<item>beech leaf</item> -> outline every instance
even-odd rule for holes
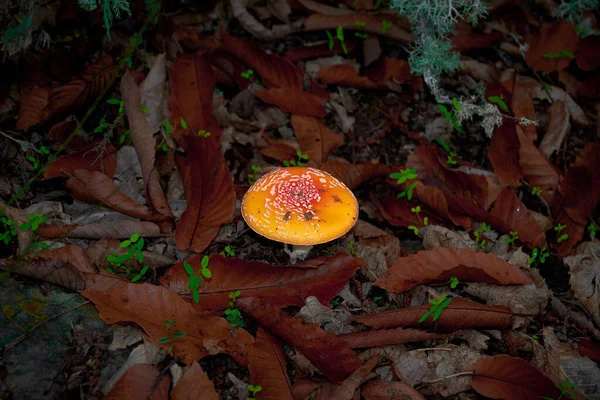
[[[296,137],[299,145],[302,152],[308,155],[308,159],[310,163],[314,163],[314,167],[318,167],[327,160],[329,154],[344,143],[341,135],[329,129],[320,121],[314,118],[292,115],[291,122]]]
[[[140,398],[158,400],[167,400],[169,397],[170,380],[169,375],[162,375],[156,366],[149,364],[136,364],[129,368],[110,391],[104,398],[108,400],[128,400],[134,398]],[[158,379],[160,379],[159,384],[155,384]]]
[[[391,329],[374,330],[363,332],[359,332],[344,334],[337,336],[342,340],[346,341],[351,348],[366,348],[405,343],[417,342],[427,340],[439,339],[448,337],[449,335],[433,333],[412,329],[395,328]],[[444,312],[448,309],[446,308]]]
[[[57,177],[63,177],[67,178],[75,173],[75,171],[81,169],[101,172],[111,178],[113,177],[116,169],[117,159],[117,150],[112,144],[108,143],[102,152],[94,151],[95,142],[77,151],[66,155],[61,155],[55,160],[48,164],[44,171],[44,179],[49,179]]]
[[[325,117],[327,112],[323,105],[322,99],[315,95],[298,88],[291,87],[285,88],[277,88],[261,90],[255,93],[256,97],[267,103],[277,106],[286,112],[289,112],[293,114],[311,117]]]
[[[171,392],[171,400],[187,400],[195,398],[199,399],[214,400],[220,399],[219,395],[215,390],[213,384],[201,368],[197,361],[194,361],[179,380]]]

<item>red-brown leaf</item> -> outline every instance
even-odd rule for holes
[[[537,36],[529,38],[528,42],[529,46],[525,56],[528,65],[534,70],[549,73],[553,71],[559,71],[567,68],[572,59],[569,57],[546,57],[545,55],[551,53],[557,55],[563,51],[568,51],[574,55],[577,51],[578,37],[575,29],[572,23],[564,19],[551,23],[544,23],[539,34]]]
[[[50,91],[49,87],[35,87],[30,89],[25,89],[21,91],[21,104],[16,125],[16,129],[25,130],[41,122],[44,116],[44,111],[48,103]]]
[[[114,73],[117,68],[111,56],[105,55],[100,58],[96,63],[86,68],[81,75],[65,85],[60,86],[52,90],[50,94],[49,101],[46,111],[45,119],[49,119],[58,114],[69,111],[73,108],[81,106],[88,100],[98,95],[104,90],[107,85],[111,84],[114,78]]]
[[[516,285],[533,284],[532,280],[516,267],[492,254],[480,252],[469,248],[446,248],[438,247],[401,258],[384,273],[374,284],[389,291],[399,293],[409,290],[418,285],[434,282],[447,282],[453,275],[462,281],[491,283],[501,285]]]
[[[189,400],[193,399],[212,400],[217,400],[221,398],[215,390],[213,384],[201,368],[198,362],[194,361],[179,380],[171,392],[171,400]]]
[[[403,227],[412,225],[417,227],[423,225],[423,218],[428,217],[428,224],[435,225],[439,225],[449,227],[448,223],[426,208],[422,209],[422,212],[418,215],[410,210],[419,205],[417,202],[408,200],[404,198],[391,197],[387,196],[378,201],[373,193],[371,196],[371,200],[378,208],[382,215],[390,225]]]
[[[524,176],[533,187],[539,187],[542,191],[541,196],[545,199],[548,204],[553,204],[560,176],[556,169],[543,155],[530,139],[527,138],[524,133],[518,133],[520,143],[519,154],[519,162]]]
[[[427,340],[446,338],[450,335],[432,333],[414,329],[395,328],[391,329],[373,330],[364,332],[358,332],[339,335],[338,337],[346,342],[352,348],[365,348],[407,343],[416,342]]]
[[[237,300],[236,305],[241,311],[255,319],[264,327],[289,345],[301,351],[304,356],[309,360],[329,379],[335,382],[341,382],[361,366],[361,361],[345,342],[337,338],[335,334],[322,330],[319,325],[306,323],[302,319],[289,316],[273,306],[268,302],[256,297],[247,297]]]
[[[292,400],[293,398],[289,381],[286,371],[286,360],[284,351],[280,342],[272,335],[259,326],[254,344],[251,347],[248,355],[249,359],[248,367],[250,375],[250,382],[260,383],[263,389],[260,393],[260,398],[266,400]]]
[[[424,399],[420,393],[404,383],[391,381],[370,381],[364,385],[361,391],[362,396],[367,400],[406,400],[410,399],[415,400]]]
[[[128,400],[136,398],[138,399],[167,400],[169,397],[170,380],[169,375],[162,375],[156,366],[149,364],[136,364],[129,368],[112,389],[104,398],[108,400]],[[159,378],[159,384],[154,385]]]
[[[346,64],[336,64],[320,69],[317,74],[319,78],[323,83],[355,88],[360,89],[374,89],[387,90],[388,88],[387,84],[375,82],[371,80],[366,76],[361,76],[353,66]]]
[[[145,283],[141,284],[135,284],[126,282],[105,291],[95,290],[85,290],[80,293],[93,302],[99,310],[101,318],[108,324],[128,322],[138,324],[156,345],[168,349],[170,343],[158,343],[159,339],[168,335],[165,325],[165,319],[177,322],[176,330],[185,332],[185,336],[174,339],[174,351],[188,364],[210,354],[227,353],[243,365],[247,365],[247,353],[253,340],[250,334],[240,328],[231,332],[229,324],[225,319],[218,317],[208,317],[195,310],[193,306],[187,302],[177,294],[162,287]]]
[[[298,115],[313,117],[325,117],[327,113],[320,98],[315,95],[298,88],[291,87],[289,88],[278,88],[261,90],[255,93],[256,97],[267,103],[277,106],[286,112]]]
[[[224,257],[218,254],[210,256],[210,267],[213,277],[204,282],[200,292],[200,306],[207,310],[227,308],[229,292],[239,290],[242,297],[260,297],[266,299],[272,306],[283,307],[291,305],[300,306],[304,305],[304,298],[315,296],[323,304],[328,304],[338,293],[353,275],[356,270],[366,265],[364,260],[340,253],[336,255],[314,259],[291,266],[272,265],[261,262],[253,262],[231,257]],[[183,261],[172,267],[161,280],[160,284],[177,293],[184,292],[188,284],[188,276],[183,267]],[[186,260],[199,274],[201,256],[196,256]]]
[[[441,189],[434,187],[425,185],[420,182],[418,182],[414,192],[414,196],[429,209],[434,212],[439,216],[450,221],[455,225],[464,227],[467,231],[471,231],[471,219],[468,217],[455,212],[449,208],[446,198]]]
[[[498,31],[481,34],[455,35],[451,38],[452,46],[457,52],[461,53],[465,53],[471,49],[484,48],[488,47],[492,43],[502,37],[502,33]]]
[[[329,56],[334,52],[339,54],[344,51],[338,39],[334,37],[334,46],[331,50],[328,43],[312,46],[304,46],[293,49],[285,53],[284,58],[292,62],[295,62]],[[357,46],[355,41],[346,39],[345,42],[346,48],[349,53],[353,51]]]
[[[324,392],[321,397],[322,399],[337,400],[351,400],[355,398],[355,394],[359,387],[378,364],[381,358],[380,354],[375,354],[362,365],[347,378],[343,382],[338,385],[332,385],[328,388],[325,388]]]
[[[71,191],[74,198],[92,204],[100,204],[105,205],[125,214],[142,219],[151,220],[155,220],[159,219],[145,206],[138,203],[123,193],[117,185],[109,177],[102,173],[97,171],[90,171],[81,169],[74,171],[72,177],[67,181],[66,185]]]
[[[441,314],[437,321],[433,322],[431,317],[419,324],[419,319],[430,309],[430,305],[415,306],[373,314],[360,315],[352,317],[351,321],[358,322],[377,329],[389,329],[399,327],[417,326],[421,328],[428,328],[435,327],[437,332],[451,332],[462,329],[486,328],[497,329],[509,329],[512,324],[512,314],[509,309],[499,306],[489,306],[469,301],[459,297],[453,297],[450,303]]]
[[[541,396],[544,396],[557,399],[561,395],[560,391],[556,388],[551,380],[535,367],[523,359],[504,355],[496,355],[498,356],[486,357],[474,364],[471,384],[474,390],[487,397],[497,399],[532,400],[539,400]]]
[[[324,170],[344,183],[348,188],[352,190],[365,183],[373,179],[387,176],[390,172],[390,168],[384,164],[351,164],[335,160],[329,160],[321,165],[320,169]]]
[[[326,161],[330,153],[343,144],[343,139],[341,135],[331,130],[320,121],[314,118],[292,115],[291,122],[296,137],[299,145],[302,152],[308,155],[310,162],[314,163],[317,168]]]
[[[579,43],[577,48],[576,59],[578,67],[585,71],[592,71],[596,69],[600,66],[600,36],[596,35],[592,35],[579,40]]]
[[[512,190],[505,188],[500,193],[493,205],[491,215],[502,220],[509,226],[512,231],[517,231],[521,241],[529,244],[535,248],[539,248],[545,246],[545,234],[543,229],[536,222],[532,214],[516,196]]]
[[[282,163],[287,160],[292,160],[296,159],[297,155],[297,150],[282,139],[273,139],[268,137],[264,137],[265,141],[267,142],[268,146],[263,148],[259,150],[259,153],[267,157],[277,160]]]
[[[186,195],[186,208],[181,217],[175,235],[175,243],[179,249],[189,249],[198,253],[202,252],[216,236],[222,224],[232,220],[234,211],[235,195],[233,184],[228,168],[219,146],[213,141],[198,136],[184,136],[183,141],[188,152],[185,156],[176,157],[178,168],[184,184]]]
[[[586,338],[579,341],[578,346],[579,353],[583,356],[588,357],[593,360],[600,361],[600,345],[595,342],[591,339]]]
[[[104,152],[100,153],[96,150],[93,150],[95,144],[91,144],[80,150],[70,154],[60,156],[49,164],[44,171],[44,179],[49,179],[59,177],[67,178],[74,174],[76,170],[81,169],[91,171],[97,171],[103,173],[109,177],[112,178],[116,169],[117,157],[117,149],[110,143],[105,146]]]
[[[508,119],[504,119],[501,126],[495,128],[488,153],[489,158],[498,179],[503,186],[514,188],[520,186],[522,177],[521,168],[519,161],[519,153],[520,145],[519,138],[516,131],[516,123],[512,120]]]

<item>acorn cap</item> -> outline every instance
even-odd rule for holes
[[[313,245],[331,241],[347,233],[356,223],[358,216],[358,203],[353,193],[341,182],[326,172],[311,167],[286,167],[271,172],[258,179],[249,189],[242,200],[241,211],[246,223],[257,233],[272,240],[294,245]]]

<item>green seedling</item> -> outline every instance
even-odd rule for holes
[[[554,231],[558,233],[556,234],[559,235],[557,239],[557,243],[560,243],[565,240],[568,239],[569,235],[565,233],[561,235],[560,236],[560,232],[566,228],[566,225],[563,225],[559,223],[554,227]]]
[[[256,400],[256,394],[262,390],[262,387],[259,385],[248,385],[248,389],[251,393],[251,397],[247,400]]]
[[[107,268],[108,272],[115,274],[117,269],[121,269],[128,275],[132,274],[131,270],[136,260],[140,263],[143,263],[144,259],[143,251],[142,250],[145,243],[144,238],[141,238],[138,233],[133,233],[129,239],[125,240],[120,243],[120,248],[128,251],[120,256],[116,253],[113,253],[107,256],[107,260],[112,267]],[[137,282],[145,275],[148,270],[148,266],[144,266],[140,271],[132,277],[131,282]]]
[[[235,306],[236,299],[240,296],[240,290],[233,292],[229,293],[228,297],[232,301],[229,301],[229,309],[225,310],[225,319],[229,322],[231,327],[244,327],[244,322],[241,313]]]
[[[208,267],[209,261],[209,257],[205,255],[201,261],[201,275],[195,275],[194,271],[190,264],[185,260],[183,264],[185,270],[188,275],[188,283],[195,303],[199,304],[199,292],[198,290],[201,284],[203,277],[207,279],[211,278],[212,274]]]
[[[114,105],[118,105],[119,107],[118,111],[120,115],[124,114],[124,102],[121,100],[114,98],[112,98],[105,101],[109,104]]]
[[[485,249],[485,244],[486,246],[487,240],[483,238],[485,238],[485,233],[491,231],[491,227],[489,226],[485,223],[485,222],[481,224],[481,232],[477,231],[474,232],[474,236],[476,237],[476,243],[479,244],[482,249]]]
[[[207,138],[211,136],[211,132],[203,130],[199,130],[197,134],[197,136],[198,136],[202,137]]]
[[[457,278],[453,276],[453,277],[450,278],[450,283],[449,285],[451,289],[455,289],[458,286],[459,282],[458,278]]]
[[[428,224],[428,217],[424,217],[423,220],[424,227],[425,226],[429,225]]]
[[[261,167],[253,164],[251,167],[253,172],[250,174],[248,174],[248,183],[249,185],[253,185],[256,181],[257,174],[261,169]]]
[[[296,154],[297,156],[297,160],[286,160],[283,162],[286,167],[293,166],[303,166],[306,161],[308,160],[308,156],[307,154],[303,154],[300,150],[297,150]]]
[[[348,51],[345,42],[343,28],[342,26],[338,26],[336,30],[336,36],[339,41],[340,41],[344,54],[348,54]]]
[[[249,80],[253,77],[254,73],[255,72],[251,69],[247,69],[247,70],[241,73],[240,75],[245,78]]]
[[[181,117],[180,120],[180,124],[183,129],[187,129],[188,127],[187,123],[183,117]]]
[[[506,243],[510,243],[513,249],[515,248],[515,241],[519,239],[518,232],[516,231],[510,231],[510,238],[505,238],[504,241]]]
[[[504,103],[504,99],[503,95],[499,95],[501,96],[492,96],[487,99],[492,103],[497,104],[504,112],[508,112],[508,108],[505,102]]]
[[[45,155],[49,155],[50,154],[50,150],[45,146],[41,146],[40,148],[40,152]]]
[[[119,138],[119,143],[122,144],[130,137],[130,129],[128,129],[124,131]]]
[[[536,186],[532,188],[531,194],[535,196],[539,196],[543,193],[542,192],[541,188],[540,188]]]
[[[451,302],[452,298],[446,298],[447,294],[443,293],[439,298],[434,300],[430,300],[429,303],[432,304],[431,308],[420,318],[418,322],[421,323],[425,321],[429,316],[433,314],[433,321],[437,321],[437,320],[443,311]]]
[[[326,29],[326,33],[328,37],[329,43],[329,50],[332,51],[333,51],[334,45],[334,39],[332,33],[327,30]]]
[[[354,36],[358,37],[362,39],[365,39],[369,36],[365,33],[363,32],[354,32]],[[360,29],[364,29],[366,26],[366,24],[362,21],[357,20],[355,23],[356,27]]]
[[[363,21],[357,20],[356,22],[355,20],[355,25],[359,28],[363,29],[367,26],[366,25]]]
[[[392,26],[392,22],[385,20],[383,20],[382,23],[382,28],[381,30],[382,34],[387,34],[389,30]],[[380,3],[379,1],[378,4]]]
[[[399,185],[404,183],[404,190],[396,196],[399,198],[406,196],[408,200],[412,200],[413,195],[413,191],[417,184],[416,181],[409,184],[408,181],[412,180],[417,178],[417,174],[415,169],[407,169],[403,170],[400,170],[400,172],[395,172],[389,175],[390,178],[395,179]]]
[[[589,234],[592,237],[596,237],[596,234],[597,230],[596,225],[592,222],[587,226],[586,230]]]
[[[418,236],[419,234],[419,230],[416,226],[412,225],[409,225],[407,228],[413,231],[414,234]]]
[[[453,110],[451,111],[445,106],[441,104],[438,104],[438,107],[446,119],[451,122],[453,126],[458,132],[462,132],[462,127],[458,124],[455,113],[454,114],[454,109],[459,110],[463,109],[458,105],[458,102],[455,97],[453,100]],[[456,108],[459,107],[461,108]]]
[[[559,382],[559,389],[561,393],[561,394],[557,400],[561,400],[566,397],[574,398],[578,397],[577,393],[569,390],[576,388],[576,384],[571,382],[568,378],[565,378],[564,384],[563,382]],[[543,399],[548,400],[556,400],[549,397],[543,396],[539,396]]]
[[[36,158],[32,156],[28,156],[27,158],[31,163],[35,171],[36,170],[39,168],[39,164]]]
[[[349,241],[349,248],[351,256],[355,257],[359,246],[359,243],[352,238]]]
[[[140,107],[141,107],[142,112],[146,113],[150,112],[150,109],[142,104]]]
[[[0,234],[0,242],[2,242],[6,245],[8,245],[12,239],[12,238],[16,237],[17,233],[15,227],[14,222],[10,219],[4,216],[0,216],[0,223],[2,223],[4,232]]]
[[[561,52],[557,53],[546,53],[542,56],[545,58],[564,58],[562,57],[570,58],[574,58],[575,56],[574,54],[566,50],[562,50]]]
[[[372,298],[373,302],[377,302],[383,299],[383,296],[375,296]]]
[[[231,257],[235,256],[235,252],[232,250],[230,246],[225,246],[224,250],[221,252],[219,253],[225,257]]]
[[[28,216],[28,222],[20,225],[18,227],[19,230],[29,230],[29,229],[34,232],[38,229],[40,224],[44,223],[48,220],[45,216],[41,216],[39,213],[35,213]]]
[[[458,157],[457,152],[448,145],[443,139],[438,137],[434,140],[442,146],[447,153],[449,153],[446,160],[449,165],[455,165],[458,163],[456,159]]]
[[[177,338],[183,338],[186,334],[185,332],[177,331],[175,332],[173,328],[176,324],[176,321],[170,321],[167,319],[165,319],[165,322],[167,330],[168,336],[159,338],[157,343],[170,343],[168,347],[169,351],[173,351],[174,345],[174,340]]]
[[[538,262],[542,264],[544,264],[546,260],[549,255],[545,246],[539,250],[536,248],[533,249],[532,254],[528,260],[528,264],[530,265],[534,264],[534,266],[537,266]]]
[[[331,302],[332,307],[334,307],[338,305],[342,302],[343,299],[339,296],[334,297]]]
[[[421,207],[417,205],[416,207],[412,207],[411,210],[411,212],[415,213],[420,222],[421,220],[420,215],[419,215],[421,211]]]

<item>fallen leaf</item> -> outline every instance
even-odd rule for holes
[[[114,182],[109,177],[102,173],[97,171],[90,171],[81,169],[75,171],[65,185],[69,188],[74,198],[92,204],[96,204],[105,205],[125,214],[138,218],[148,220],[160,220],[161,216],[154,215],[152,211],[145,206],[136,202],[132,199],[124,194]]]
[[[348,9],[331,6],[312,0],[297,0],[301,5],[308,10],[320,14],[330,16],[337,16],[352,15],[353,11]]]
[[[182,250],[190,248],[193,252],[201,253],[217,235],[221,225],[233,219],[235,198],[233,182],[226,163],[218,145],[214,142],[202,137],[192,136],[184,136],[183,141],[188,152],[185,156],[178,155],[176,159],[180,175],[184,184],[186,196],[186,208],[181,217],[175,233],[175,242],[178,248]]]
[[[305,301],[305,304],[295,316],[302,318],[306,322],[320,325],[325,331],[334,333],[338,335],[345,333],[353,332],[353,329],[348,325],[347,320],[350,316],[349,310],[334,310],[325,305],[321,304],[317,298],[313,296],[309,296]]]
[[[488,152],[488,156],[500,183],[506,187],[515,188],[521,185],[522,175],[522,171],[519,162],[519,151],[520,145],[519,138],[516,131],[516,123],[509,119],[504,119],[500,127],[495,127]]]
[[[600,66],[600,48],[598,45],[600,36],[596,35],[591,35],[580,39],[577,48],[576,57],[576,61],[579,68],[584,71],[592,71],[596,69]]]
[[[254,297],[245,297],[237,300],[236,305],[244,313],[257,320],[257,322],[289,345],[299,350],[329,379],[335,382],[341,382],[361,366],[361,361],[345,342],[337,338],[335,334],[323,331],[318,325],[305,323],[303,320],[289,316],[262,299]]]
[[[112,83],[117,67],[114,63],[112,57],[108,55],[104,55],[94,64],[87,67],[80,76],[68,83],[55,88],[51,90],[48,103],[45,112],[45,120],[51,119],[57,115],[70,111],[76,107],[82,106],[85,102],[101,93],[108,85]]]
[[[215,390],[213,384],[201,368],[197,361],[194,361],[179,380],[171,392],[171,400],[187,400],[196,399],[217,400],[221,398]]]
[[[390,82],[398,84],[408,84],[412,87],[413,91],[422,90],[423,88],[423,79],[419,76],[411,73],[409,64],[406,60],[385,56],[367,67],[365,73],[373,82],[386,83],[392,88],[393,86],[389,85]]]
[[[502,37],[502,33],[496,31],[480,34],[454,35],[451,39],[452,47],[459,53],[463,54],[472,49],[486,48],[494,42]]]
[[[415,201],[410,201],[404,198],[400,198],[387,196],[379,200],[376,199],[374,194],[371,194],[371,200],[378,208],[381,214],[388,223],[393,226],[399,226],[404,227],[412,225],[418,227],[423,225],[423,218],[428,218],[428,224],[435,225],[441,225],[450,226],[448,223],[428,209],[423,206],[419,216],[411,210],[420,205]]]
[[[544,23],[538,35],[534,37],[529,37],[527,41],[529,46],[525,54],[525,58],[529,66],[535,71],[540,71],[548,73],[565,69],[570,63],[573,57],[567,56],[561,56],[561,52],[566,51],[573,55],[577,52],[578,37],[575,29],[572,23],[564,19],[551,23]]]
[[[341,43],[337,38],[334,38],[334,46],[331,50],[328,43],[317,45],[307,45],[289,50],[284,54],[284,58],[294,63],[301,61],[329,56],[336,53],[341,54],[343,50]],[[346,49],[350,54],[357,46],[356,41],[347,39],[344,42]]]
[[[251,347],[248,355],[249,359],[248,367],[250,375],[250,382],[260,383],[263,389],[260,393],[261,398],[267,400],[293,400],[290,382],[286,372],[286,359],[283,347],[276,337],[269,333],[259,326],[254,344]]]
[[[288,144],[288,141],[283,139],[273,139],[268,137],[264,137],[264,140],[268,143],[267,147],[265,147],[259,150],[259,153],[266,157],[273,158],[271,159],[277,160],[281,163],[284,163],[284,161],[295,160],[297,156],[297,149]]]
[[[142,110],[141,96],[140,91],[128,69],[121,79],[120,90],[129,124],[130,130],[130,136],[135,148],[139,160],[143,175],[145,187],[145,197],[152,211],[163,216],[165,221],[173,220],[174,218],[164,193],[160,184],[160,177],[158,171],[155,166],[155,141],[153,136],[153,132]]]
[[[18,130],[28,130],[29,128],[38,124],[43,120],[45,107],[48,105],[50,90],[48,87],[36,87],[30,88],[21,88],[20,107],[15,128]]]
[[[161,52],[154,59],[152,65],[144,80],[139,86],[141,102],[147,109],[144,116],[147,121],[152,133],[158,132],[162,126],[162,122],[166,116],[164,114],[164,106],[167,93],[166,89],[167,85],[166,81],[167,77],[166,54]]]
[[[600,346],[591,339],[587,338],[578,341],[578,350],[581,355],[589,358],[596,361],[600,361]]]
[[[51,225],[45,224],[41,225],[36,232],[42,237],[52,239],[62,237],[80,238],[89,239],[100,239],[104,237],[108,237],[120,239],[128,239],[132,234],[137,233],[142,237],[160,236],[160,228],[155,223],[147,221],[140,221],[124,220],[117,223],[111,222],[102,222],[79,225],[78,224],[66,225]]]
[[[158,400],[167,400],[169,396],[170,379],[168,375],[162,375],[156,366],[149,364],[137,364],[128,369],[126,373],[121,378],[113,388],[104,398],[110,400],[125,400],[133,398],[140,398]],[[155,382],[160,379],[158,384]]]
[[[520,143],[519,154],[519,162],[524,176],[529,182],[532,187],[539,187],[542,191],[541,195],[548,204],[553,204],[560,176],[556,169],[544,156],[531,140],[527,139],[523,133],[518,133]]]
[[[79,169],[102,172],[110,178],[114,177],[117,161],[117,150],[112,144],[108,143],[105,148],[101,151],[95,148],[96,144],[92,143],[84,148],[70,154],[60,156],[55,160],[49,163],[44,170],[44,179],[49,179],[59,177],[67,178],[72,175]]]
[[[326,389],[327,394],[323,394],[321,398],[326,398],[332,400],[351,400],[355,398],[355,394],[359,387],[367,378],[380,361],[380,354],[376,354],[369,359],[340,384],[336,385],[331,385],[331,388]]]
[[[424,341],[429,340],[447,338],[449,335],[434,333],[413,329],[394,328],[392,329],[385,329],[343,334],[337,336],[342,340],[346,341],[351,348],[368,348],[395,344],[399,344]]]
[[[484,396],[496,399],[507,398],[518,400],[537,400],[542,396],[557,398],[561,395],[550,379],[529,363],[521,358],[511,357],[506,354],[483,358],[473,365],[473,375],[471,383],[473,389]]]
[[[471,231],[471,219],[468,217],[455,212],[449,208],[446,198],[442,190],[436,187],[428,186],[418,182],[413,195],[430,210],[434,211],[439,216],[450,221],[455,225],[464,227],[467,231]]]
[[[328,304],[337,294],[358,269],[366,265],[363,260],[340,253],[336,255],[309,260],[292,266],[284,266],[272,265],[261,262],[253,262],[233,257],[224,257],[218,254],[211,255],[209,263],[212,277],[204,282],[200,292],[200,308],[211,310],[227,308],[229,300],[228,294],[239,290],[242,297],[261,297],[275,307],[283,307],[291,305],[304,306],[303,298],[314,296],[323,304]],[[160,281],[161,285],[176,293],[185,292],[188,285],[188,276],[181,261],[170,268]],[[201,256],[195,256],[187,260],[196,273],[200,272]]]
[[[359,242],[361,246],[374,247],[382,250],[385,254],[387,265],[391,265],[402,253],[402,248],[399,239],[395,236],[386,232],[379,228],[363,220],[358,220],[352,230],[354,235],[359,238]]]
[[[425,398],[418,392],[406,384],[399,382],[381,381],[371,381],[365,384],[361,390],[361,395],[367,400],[392,400],[423,399]]]
[[[540,248],[544,246],[546,242],[545,233],[535,220],[532,214],[523,203],[519,200],[511,189],[504,188],[492,206],[491,215],[503,221],[509,226],[512,231],[518,232],[519,240],[530,245],[532,248]]]
[[[430,309],[430,305],[416,306],[373,314],[368,314],[351,317],[351,322],[358,322],[376,329],[390,329],[400,327],[416,326],[426,328],[435,327],[438,332],[451,332],[462,329],[486,328],[497,329],[509,329],[512,324],[512,314],[507,308],[498,306],[489,306],[459,298],[454,296],[435,323],[430,318],[421,323],[417,321]]]
[[[322,103],[322,99],[315,95],[294,87],[280,88],[262,90],[255,93],[256,97],[269,104],[276,105],[284,111],[297,115],[312,117],[325,117],[327,112]]]
[[[564,263],[570,268],[570,284],[575,296],[591,314],[596,323],[600,323],[600,240],[594,240],[594,241],[582,243],[577,249],[574,255],[563,258]]]
[[[570,116],[564,102],[559,100],[554,102],[548,110],[548,126],[547,131],[542,140],[539,147],[541,153],[549,160],[554,152],[558,151],[571,127],[569,120]]]
[[[361,89],[374,89],[385,90],[389,89],[388,85],[384,83],[378,83],[373,81],[366,76],[361,76],[353,66],[348,64],[335,64],[320,69],[317,74],[318,77],[323,83]]]
[[[309,162],[315,163],[315,167],[318,167],[327,160],[329,154],[343,144],[343,137],[339,134],[331,130],[320,121],[314,118],[292,115],[291,122],[296,137],[299,145],[302,152],[308,155]]]
[[[425,250],[409,256],[400,258],[396,263],[389,267],[388,271],[373,284],[392,292],[400,293],[411,289],[420,284],[425,284],[433,282],[447,282],[453,275],[461,281],[468,281],[485,282],[500,285],[523,285],[533,283],[531,279],[517,268],[494,255],[477,251],[473,249],[443,248],[439,247],[429,250]]]
[[[193,306],[180,297],[177,293],[172,292],[162,287],[146,283],[136,284],[127,282],[106,290],[85,290],[80,293],[93,302],[99,310],[101,318],[108,324],[128,322],[135,323],[141,327],[155,344],[168,350],[170,343],[160,343],[159,339],[168,335],[164,320],[177,321],[177,330],[186,333],[183,337],[174,339],[174,349],[187,365],[202,357],[221,352],[227,353],[243,365],[247,365],[247,354],[253,339],[246,331],[240,328],[231,332],[229,324],[225,319],[218,317],[207,317],[195,310]]]
[[[390,173],[390,169],[387,165],[378,163],[376,164],[351,164],[335,160],[329,160],[321,165],[320,169],[329,173],[336,178],[344,183],[348,188],[352,190],[365,183],[373,179],[386,176]]]

